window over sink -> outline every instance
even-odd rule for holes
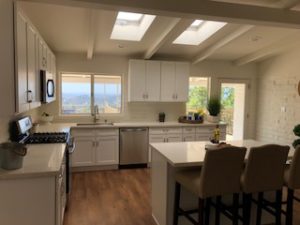
[[[61,76],[61,115],[91,115],[95,106],[97,105],[101,114],[114,114],[121,113],[122,105],[121,76],[111,75],[89,74],[80,74],[63,73]]]

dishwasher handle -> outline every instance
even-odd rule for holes
[[[147,131],[147,128],[121,128],[120,131],[123,132],[136,132]]]

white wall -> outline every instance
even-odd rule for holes
[[[259,65],[258,74],[258,91],[257,114],[257,139],[265,141],[273,141],[291,144],[295,138],[292,131],[294,126],[300,122],[300,98],[297,91],[298,82],[300,81],[300,66],[299,62],[300,54],[300,45],[299,47],[283,54],[265,61]]]

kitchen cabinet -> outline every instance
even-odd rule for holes
[[[16,5],[15,12],[15,61],[15,65],[16,101],[16,113],[24,112],[37,107],[41,106],[40,91],[40,69],[47,69],[47,54],[50,57],[49,62],[51,61],[54,62],[52,67],[52,63],[48,63],[48,70],[56,71],[55,66],[55,57],[35,28],[30,21],[22,11]]]
[[[53,172],[39,176],[35,175],[27,175],[6,179],[0,179],[0,186],[1,198],[0,207],[0,223],[7,225],[16,225],[20,224],[25,225],[63,225],[63,221],[66,204],[66,174],[65,163],[62,163],[61,168],[58,174],[54,174]]]
[[[160,99],[160,61],[140,60],[129,60],[129,79],[128,84],[129,96],[128,101],[148,101],[153,102],[161,100]]]
[[[168,102],[184,102],[188,100],[189,77],[189,65],[188,63],[180,62],[162,62],[161,65],[161,101]]]
[[[76,166],[74,167],[81,166],[90,166],[94,165],[94,152],[95,142],[94,137],[75,137],[75,142],[76,148],[73,154],[72,155],[72,166]]]
[[[99,165],[110,165],[119,164],[119,137],[117,136],[104,136],[102,137],[98,137],[96,140],[97,145],[96,146],[95,150],[96,158],[96,164]]]
[[[74,138],[75,146],[75,150],[72,156],[72,166],[75,167],[99,166],[112,165],[119,165],[119,130],[106,128],[100,129],[78,129],[74,128],[71,132]]]

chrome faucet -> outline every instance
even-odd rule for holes
[[[99,108],[98,105],[95,105],[94,108],[93,116],[94,122],[95,123],[100,120]]]

